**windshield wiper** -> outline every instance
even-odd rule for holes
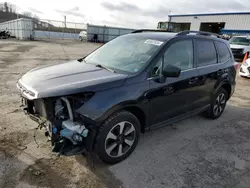
[[[111,69],[100,64],[97,64],[96,67],[102,68],[114,73],[115,73],[115,71]]]
[[[78,59],[77,61],[86,63],[85,57]]]

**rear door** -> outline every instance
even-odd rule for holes
[[[197,88],[197,93],[199,96],[199,101],[195,104],[195,108],[201,107],[210,104],[210,100],[213,93],[218,76],[222,73],[218,65],[218,54],[213,40],[205,39],[195,39],[196,59],[197,68],[199,75],[198,81],[200,86],[198,87]]]

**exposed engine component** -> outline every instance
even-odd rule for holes
[[[69,139],[74,145],[78,144],[82,142],[83,137],[87,137],[88,133],[88,129],[83,125],[79,124],[81,123],[70,121],[72,120],[67,120],[62,122],[62,129],[60,133],[61,136]]]
[[[67,107],[70,120],[74,121],[74,119],[72,110],[69,100],[65,97],[61,97],[62,100],[66,103]]]
[[[69,139],[73,144],[74,145],[80,144],[83,142],[83,138],[88,136],[88,129],[82,124],[78,122],[74,121],[74,118],[72,108],[69,100],[65,97],[62,97],[56,101],[54,109],[55,109],[55,116],[60,119],[63,120],[61,125],[60,136]],[[54,134],[57,133],[57,128],[54,127],[53,132]],[[64,110],[66,106],[68,114],[69,115],[66,115]],[[65,104],[62,103],[65,102]],[[68,118],[69,116],[69,119],[66,119]]]
[[[59,98],[56,102],[55,107],[55,116],[60,118],[64,119],[63,111],[64,107],[62,104],[61,98],[60,100]]]

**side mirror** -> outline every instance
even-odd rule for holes
[[[165,66],[162,72],[162,75],[165,77],[179,77],[181,72],[181,69],[175,66],[171,65],[167,65],[166,68]]]

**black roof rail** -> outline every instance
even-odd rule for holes
[[[192,33],[199,35],[209,36],[213,36],[219,38],[221,38],[221,36],[215,33],[200,31],[191,31],[188,30],[180,32],[176,35],[178,36],[183,35],[193,34]]]
[[[149,29],[138,29],[140,30],[135,30],[130,33],[136,33],[149,32],[168,32],[170,31],[163,30]]]

